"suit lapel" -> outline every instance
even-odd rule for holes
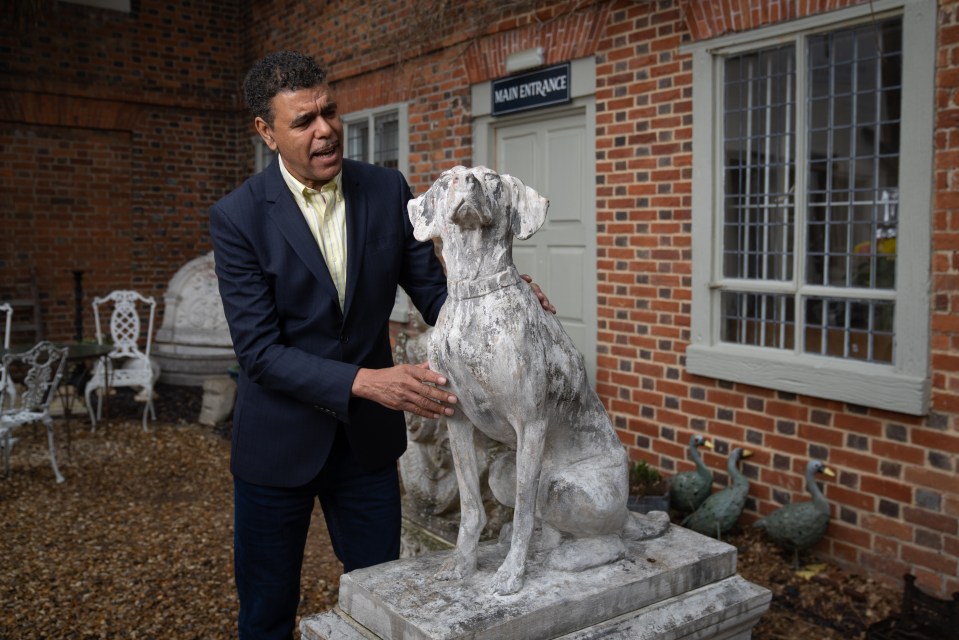
[[[364,255],[366,232],[369,214],[367,194],[356,179],[351,176],[348,160],[344,160],[342,183],[346,207],[347,247],[347,276],[344,315],[348,313],[354,296]]]
[[[301,211],[283,179],[277,164],[281,160],[278,158],[265,170],[270,172],[266,187],[267,200],[272,204],[267,213],[293,250],[323,287],[335,298],[336,294],[335,286],[321,251]]]

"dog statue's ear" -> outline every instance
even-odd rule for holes
[[[512,176],[500,175],[501,179],[509,185],[512,196],[513,215],[512,224],[513,236],[522,240],[530,237],[540,228],[545,221],[549,201],[533,189],[523,184],[521,180]]]
[[[408,215],[414,229],[414,236],[417,240],[424,241],[441,236],[439,224],[442,220],[442,208],[446,206],[446,200],[452,179],[453,172],[464,168],[457,166],[452,169],[443,172],[430,188],[423,194],[409,201],[407,205]]]
[[[434,207],[432,205],[433,199],[432,188],[425,193],[409,201],[407,205],[408,213],[414,232],[414,236],[417,240],[424,241],[428,240],[434,237],[435,217]]]

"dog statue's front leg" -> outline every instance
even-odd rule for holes
[[[501,595],[508,595],[518,592],[523,585],[529,548],[535,524],[536,503],[545,445],[547,422],[544,417],[529,420],[524,424],[514,424],[518,434],[516,468],[516,494],[510,548],[506,558],[497,571],[492,582],[492,592]]]
[[[487,519],[481,494],[477,456],[473,435],[474,426],[458,411],[455,416],[448,418],[449,440],[460,494],[461,516],[456,547],[449,558],[444,562],[436,576],[439,580],[457,580],[462,579],[474,573],[477,567],[477,546],[482,531],[486,524]]]

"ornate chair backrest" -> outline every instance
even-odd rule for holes
[[[3,376],[11,376],[22,368],[26,370],[22,382],[24,386],[22,392],[17,394],[17,405],[13,411],[32,411],[41,412],[47,410],[56,392],[64,371],[68,351],[67,347],[58,347],[47,341],[42,341],[24,353],[5,353],[2,359],[3,367]]]
[[[4,313],[5,317],[4,321],[3,348],[8,349],[10,345],[13,309],[9,303],[0,304],[0,313]]]
[[[145,297],[136,291],[124,290],[117,290],[104,297],[96,297],[93,301],[93,305],[97,342],[103,345],[105,337],[101,327],[100,306],[109,303],[113,304],[109,325],[113,350],[109,355],[114,358],[127,357],[149,356],[152,340],[156,303],[154,297]],[[145,340],[145,348],[141,351],[139,347],[141,334],[141,320],[138,308],[138,303],[146,304],[149,308],[148,319],[148,327]]]

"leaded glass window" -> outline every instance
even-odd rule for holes
[[[734,343],[785,349],[800,348],[804,353],[891,364],[894,327],[902,68],[902,21],[896,17],[812,35],[794,44],[771,47],[727,57],[723,64],[723,165],[722,276],[735,289],[722,294],[721,340]],[[782,292],[750,291],[752,282],[787,284]]]
[[[692,374],[919,415],[929,408],[933,163],[935,135],[937,3],[933,0],[887,0],[852,5],[688,44],[693,70],[692,278],[690,340],[685,355],[686,370]]]

